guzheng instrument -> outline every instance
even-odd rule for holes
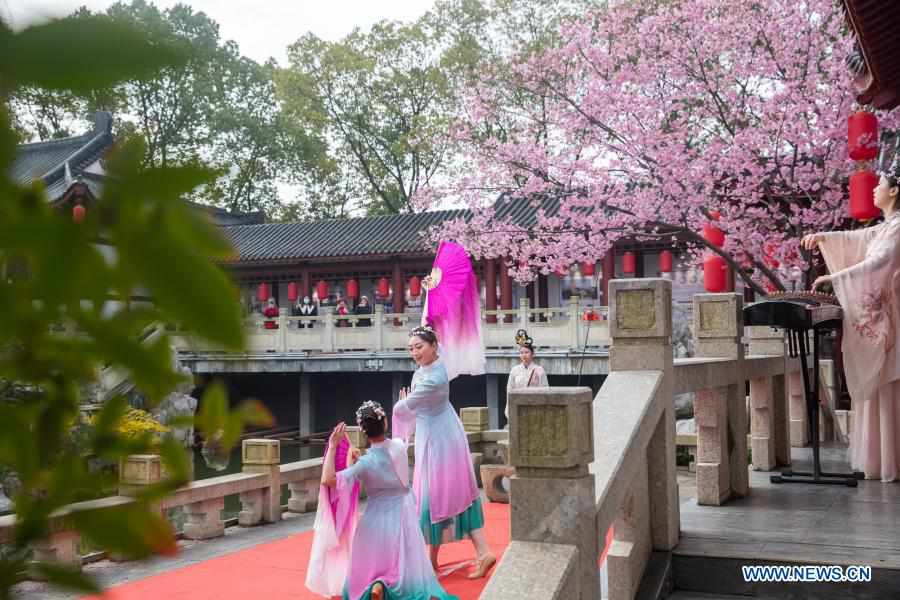
[[[795,472],[789,469],[783,470],[781,475],[771,475],[772,483],[795,483],[836,484],[856,487],[858,479],[864,478],[862,473],[839,474],[822,472],[820,464],[819,423],[819,340],[823,334],[840,326],[843,312],[835,296],[816,292],[784,292],[770,294],[760,301],[749,305],[743,309],[744,326],[770,326],[786,330],[789,348],[789,355],[800,359],[813,452],[813,472]],[[807,362],[810,351],[812,349],[812,382]]]

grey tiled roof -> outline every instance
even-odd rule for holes
[[[238,253],[237,262],[274,261],[296,259],[360,256],[380,256],[396,254],[430,254],[435,250],[420,234],[429,228],[454,218],[467,216],[467,211],[453,210],[411,214],[343,219],[336,219],[299,223],[275,223],[256,225],[241,225],[224,228],[224,233],[232,242]]]
[[[102,157],[114,143],[111,131],[112,121],[111,114],[104,112],[99,112],[95,115],[93,128],[83,135],[61,139],[22,145],[18,146],[11,173],[14,180],[23,185],[27,185],[39,180],[43,180],[50,201],[54,202],[60,199],[77,180],[81,179],[93,193],[97,192],[100,180],[88,173],[84,173],[84,169]],[[67,163],[69,168],[68,175],[66,169]]]

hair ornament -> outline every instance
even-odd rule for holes
[[[357,425],[361,425],[365,411],[369,409],[380,419],[384,419],[386,415],[382,406],[377,402],[371,400],[367,400],[356,410],[356,419]]]

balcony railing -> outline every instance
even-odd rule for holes
[[[251,354],[272,353],[334,353],[359,351],[374,352],[406,351],[409,329],[419,323],[420,313],[385,313],[379,304],[372,315],[352,315],[340,316],[331,313],[314,317],[287,316],[285,309],[275,319],[256,316],[245,320],[246,334],[246,352]],[[606,307],[590,308],[597,320],[588,320],[585,305],[574,296],[568,305],[548,308],[530,308],[527,299],[521,300],[518,310],[482,310],[482,333],[486,349],[515,349],[515,334],[518,329],[526,329],[537,347],[555,349],[581,349],[585,347],[604,347],[609,345],[609,333]],[[198,353],[217,352],[217,348],[194,340],[188,330],[170,331],[177,351]]]

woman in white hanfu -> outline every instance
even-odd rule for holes
[[[817,279],[812,286],[813,290],[830,282],[843,309],[843,349],[845,375],[853,406],[854,426],[850,438],[850,462],[853,469],[863,471],[867,479],[880,479],[885,482],[896,481],[900,476],[900,354],[898,350],[898,323],[900,319],[900,213],[897,204],[900,182],[895,174],[882,175],[875,191],[875,205],[884,213],[884,222],[876,226],[850,231],[841,231],[809,234],[802,239],[802,246],[809,250],[819,246],[830,273]]]
[[[549,387],[547,375],[542,367],[534,363],[534,348],[533,341],[524,329],[519,329],[516,335],[516,342],[519,347],[520,364],[514,366],[510,372],[507,385],[507,403],[505,409],[505,417],[509,420],[509,411],[508,396],[510,391],[530,387]]]

